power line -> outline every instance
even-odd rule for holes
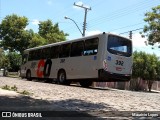
[[[149,3],[149,6],[152,1],[151,1],[147,3],[146,1],[142,1],[144,2],[141,2],[137,4],[133,4],[121,9],[119,9],[107,15],[104,15],[104,16],[93,19],[92,19],[88,22],[95,21],[93,22],[99,21],[104,19],[108,19],[112,17],[118,16],[125,13],[131,13],[129,10],[129,9],[133,11],[133,10],[137,10],[137,8],[142,7],[144,8],[144,5],[147,4],[148,5]]]
[[[129,33],[129,38],[132,39],[133,30],[134,31],[135,31],[143,29],[144,28],[140,28],[132,30],[125,32],[119,34],[119,35],[127,33]]]
[[[146,23],[145,22],[142,22],[138,23],[126,26],[115,29],[109,30],[110,31],[114,31],[126,28],[136,26],[142,24]]]
[[[139,28],[137,29],[136,29],[124,32],[119,34],[119,35],[123,34],[128,33],[131,31],[133,32],[134,31],[140,30],[144,28]]]
[[[135,7],[132,6],[131,10],[128,9],[128,6],[126,11],[126,8],[122,9],[119,10],[121,11],[118,10],[114,12],[110,15],[105,16],[100,18],[92,19],[89,21],[88,22],[94,21],[94,24],[88,29],[90,29],[99,24],[107,23],[102,21],[107,21],[116,20],[118,18],[128,15],[132,14],[140,10],[144,9],[144,7],[146,7],[150,6],[150,5],[149,1],[147,4],[146,2],[142,4],[142,1],[141,4],[140,4]],[[151,0],[150,2],[152,2]]]
[[[103,17],[99,18],[99,17],[95,19],[91,19],[88,21],[89,23],[93,21],[94,21],[94,24],[90,27],[88,27],[88,31],[89,30],[95,26],[99,24],[103,24],[107,22],[101,22],[105,20],[105,21],[114,20],[115,20],[120,17],[130,14],[132,14],[132,13],[142,9],[144,9],[144,7],[149,6],[152,1],[147,2],[145,1],[141,1],[143,2],[139,2],[135,4],[130,5],[124,8],[120,9],[117,10],[112,13],[110,13],[111,15],[106,17],[106,15]],[[131,8],[131,11],[127,10]],[[97,2],[100,3],[104,3],[102,2]],[[97,6],[95,3],[95,7]],[[119,28],[117,29],[121,29],[123,28]],[[137,26],[139,24],[138,22]],[[70,27],[69,25],[68,28]],[[125,26],[128,27],[130,26]]]

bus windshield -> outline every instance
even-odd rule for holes
[[[110,53],[119,55],[123,56],[130,57],[132,53],[132,44],[130,40],[120,37],[111,35],[110,36],[109,34],[108,39],[107,49]]]

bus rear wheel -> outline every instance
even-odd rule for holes
[[[32,80],[31,76],[31,72],[32,71],[28,70],[26,76],[27,80]]]
[[[92,85],[92,81],[87,81],[83,80],[85,81],[80,81],[80,85],[83,87],[87,88]]]
[[[60,70],[58,74],[58,83],[64,85],[70,85],[71,82],[66,80],[66,74],[64,70]]]

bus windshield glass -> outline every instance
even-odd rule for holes
[[[120,37],[111,35],[110,36],[109,34],[108,39],[107,49],[110,53],[119,55],[123,56],[130,57],[132,53],[132,44],[130,40]]]

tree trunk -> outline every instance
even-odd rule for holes
[[[148,87],[150,93],[151,91],[151,90],[153,82],[152,80],[148,80]]]

